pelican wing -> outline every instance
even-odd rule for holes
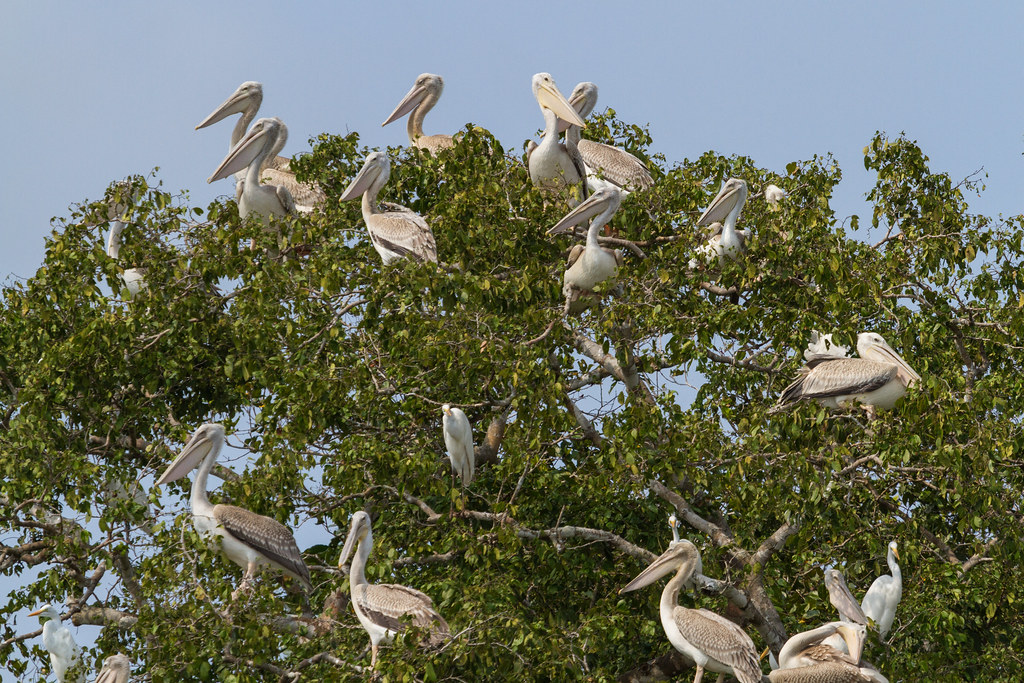
[[[436,244],[431,229],[422,217],[410,211],[400,212],[399,211],[375,214],[367,217],[367,227],[372,241],[378,250],[382,249],[402,257],[410,257],[420,261],[437,262]]]
[[[422,149],[429,151],[435,156],[443,149],[451,148],[454,144],[454,140],[451,135],[443,134],[434,134],[432,135],[421,135],[415,142],[415,146]]]
[[[268,167],[261,171],[261,181],[265,184],[273,185],[288,190],[296,210],[303,213],[310,213],[315,207],[323,205],[326,199],[324,192],[317,183],[306,184],[298,182],[292,172]]]
[[[859,358],[840,358],[816,357],[813,362],[808,364],[809,370],[784,389],[779,401],[780,405],[804,399],[825,398],[843,396],[865,393],[879,389],[897,377],[899,368],[897,366]]]
[[[762,675],[758,658],[752,641],[745,631],[736,624],[713,612],[703,609],[689,609],[676,606],[674,613],[675,622],[684,638],[699,650],[719,661],[732,667],[736,678],[742,683],[760,683]]]
[[[128,683],[130,675],[130,660],[123,654],[118,653],[107,657],[103,667],[95,680],[95,683]]]
[[[583,254],[585,250],[585,245],[581,244],[576,244],[570,249],[566,263],[566,268],[573,266]]]
[[[779,669],[771,672],[768,677],[772,683],[861,683],[868,681],[885,680],[863,676],[862,670],[848,664],[836,663],[823,663],[812,666],[788,669]]]
[[[376,624],[397,633],[405,629],[404,617],[415,627],[431,630],[430,644],[436,644],[446,639],[449,635],[449,627],[446,621],[437,613],[429,596],[417,590],[405,586],[393,584],[363,584],[356,587],[352,593],[353,600],[357,602],[361,611]]]
[[[240,541],[254,549],[303,583],[307,590],[312,588],[309,571],[305,564],[292,533],[287,527],[273,519],[233,505],[218,504],[214,506],[213,515],[226,531]]]
[[[646,167],[638,158],[624,150],[605,144],[589,140],[581,140],[578,144],[579,151],[587,166],[596,171],[601,173],[605,179],[621,188],[631,191],[653,187],[653,179]]]

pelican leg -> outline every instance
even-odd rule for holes
[[[702,665],[698,664],[696,666],[696,671],[693,683],[701,683],[703,677],[704,669]]]
[[[257,570],[257,566],[253,563],[249,563],[242,581],[236,589],[236,590],[232,592],[231,599],[234,603],[240,595],[248,592],[251,588],[251,584]]]
[[[720,673],[717,679],[717,683],[723,683],[725,679],[725,675],[724,673]]]
[[[371,670],[375,670],[377,660],[378,652],[378,645],[375,643],[371,643]]]

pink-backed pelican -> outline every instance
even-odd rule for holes
[[[260,180],[260,171],[263,161],[270,155],[284,124],[277,118],[261,118],[255,122],[248,132],[242,137],[208,179],[209,184],[247,167],[243,190],[238,200],[239,215],[244,218],[251,214],[261,215],[265,220],[271,216],[282,217],[296,213],[296,207],[290,191],[285,186],[263,185]]]
[[[390,160],[385,152],[372,152],[367,157],[362,168],[340,198],[341,202],[362,196],[362,214],[372,243],[386,266],[397,259],[411,258],[417,261],[437,262],[436,244],[431,229],[421,216],[400,205],[388,204],[383,212],[377,204],[377,195],[387,182],[390,174]]]
[[[312,589],[309,571],[304,562],[291,531],[278,521],[236,506],[222,504],[212,505],[207,494],[207,481],[220,453],[225,437],[224,427],[216,423],[207,423],[198,428],[181,452],[154,484],[159,486],[181,479],[198,466],[199,470],[191,485],[190,504],[195,530],[207,540],[220,539],[220,549],[225,556],[245,570],[243,581],[233,594],[233,598],[246,589],[262,565],[268,565],[296,579],[307,591]]]
[[[375,668],[380,641],[391,642],[396,634],[406,629],[406,621],[416,627],[429,630],[428,645],[437,645],[449,638],[449,626],[434,608],[432,600],[422,592],[405,586],[393,584],[369,584],[365,576],[365,568],[373,543],[370,517],[365,511],[358,511],[352,516],[350,530],[338,562],[339,569],[343,567],[355,549],[349,572],[352,604],[360,623],[367,632],[371,641],[371,668]]]
[[[860,658],[866,632],[864,626],[843,621],[836,621],[791,637],[779,652],[779,668],[768,674],[772,683],[855,683],[862,682],[889,683],[885,677],[869,666],[861,666]],[[834,635],[841,635],[850,654],[844,653],[822,642]]]
[[[444,440],[453,471],[460,477],[463,487],[468,486],[474,477],[475,469],[475,455],[472,431],[472,426],[464,412],[458,408],[453,408],[448,404],[443,404],[442,409],[443,414],[442,423]]]
[[[707,243],[698,248],[697,253],[705,257],[716,255],[720,264],[724,263],[726,259],[735,260],[746,251],[746,243],[750,236],[750,230],[736,231],[736,224],[747,198],[747,185],[744,180],[737,178],[730,178],[724,181],[720,190],[699,219],[697,224],[702,227],[711,226],[711,236]]]
[[[381,126],[385,126],[410,113],[407,128],[410,144],[435,154],[442,149],[450,147],[454,144],[452,136],[443,134],[427,135],[423,134],[423,123],[425,116],[435,105],[441,96],[444,86],[443,78],[437,74],[424,73],[418,76],[413,86]]]
[[[816,357],[803,368],[799,377],[784,389],[774,410],[779,410],[803,400],[815,400],[829,408],[837,409],[853,402],[859,402],[873,408],[891,409],[905,393],[908,387],[921,380],[920,376],[891,348],[878,333],[865,332],[858,335],[857,350],[860,358],[844,358]]]
[[[557,128],[559,119],[576,126],[585,127],[584,122],[558,89],[549,73],[538,73],[533,76],[532,83],[533,92],[541,109],[545,122],[544,134],[540,144],[529,154],[528,165],[531,179],[534,185],[542,189],[560,189],[577,185],[585,176],[585,170],[582,166],[582,157],[574,161],[570,152],[558,141]]]
[[[660,603],[661,623],[671,644],[696,664],[694,683],[700,683],[705,670],[720,673],[719,682],[727,674],[732,674],[742,683],[760,683],[762,675],[756,650],[750,637],[736,624],[713,612],[703,609],[690,609],[678,605],[678,592],[692,581],[700,562],[700,556],[696,547],[686,539],[671,544],[669,548],[649,566],[621,590],[619,594],[642,588],[675,571],[675,575],[663,590]]]
[[[875,579],[866,593],[862,602],[864,614],[873,621],[882,639],[886,638],[890,630],[895,617],[895,613],[902,596],[902,576],[901,569],[897,561],[899,558],[897,541],[892,541],[888,544],[887,553],[887,562],[891,575],[882,575]]]
[[[28,616],[37,616],[42,624],[42,633],[43,645],[50,655],[51,669],[59,683],[85,683],[85,672],[82,661],[81,650],[75,641],[69,629],[61,624],[61,617],[59,611],[49,604],[45,604],[38,609],[28,614]]]
[[[121,653],[117,653],[108,657],[104,660],[104,664],[94,683],[128,683],[131,672],[131,663],[128,657]]]

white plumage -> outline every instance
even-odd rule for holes
[[[105,659],[103,667],[95,680],[95,683],[128,683],[131,671],[131,663],[128,657],[121,653],[109,656]]]
[[[895,617],[895,613],[902,596],[902,576],[900,567],[897,561],[899,559],[897,541],[891,541],[888,545],[887,562],[892,575],[880,575],[870,586],[862,601],[862,606],[864,614],[873,621],[882,639],[886,638],[890,630]]]
[[[472,427],[465,413],[460,408],[453,408],[446,404],[442,406],[443,416],[443,434],[446,447],[453,471],[459,476],[464,487],[469,485],[473,479],[475,472],[475,451],[472,432]]]
[[[85,683],[85,671],[82,664],[81,651],[68,628],[61,625],[60,613],[48,603],[27,616],[38,616],[43,628],[42,637],[44,646],[50,654],[51,667],[58,683]],[[70,670],[71,678],[67,677]]]

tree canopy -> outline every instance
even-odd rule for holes
[[[239,217],[233,199],[197,208],[150,177],[134,177],[57,221],[36,275],[4,285],[0,331],[0,572],[21,582],[1,606],[0,661],[16,677],[49,667],[34,625],[9,618],[26,607],[65,602],[72,624],[102,626],[87,666],[121,650],[131,658],[138,680],[311,681],[363,680],[369,665],[368,640],[348,604],[348,576],[336,566],[353,512],[371,512],[375,544],[367,569],[369,581],[406,584],[431,596],[455,637],[439,650],[420,649],[410,637],[382,650],[378,670],[384,681],[507,680],[665,681],[689,667],[666,639],[658,618],[658,586],[621,596],[617,592],[668,544],[670,512],[701,551],[708,583],[685,601],[730,616],[763,648],[835,617],[822,579],[823,568],[840,568],[857,598],[885,568],[886,544],[900,542],[905,591],[886,646],[871,640],[865,654],[892,680],[1015,680],[1024,661],[1021,577],[1024,474],[1024,292],[1022,219],[973,215],[966,201],[982,184],[933,171],[913,140],[877,134],[865,149],[864,166],[877,174],[870,223],[836,217],[828,201],[842,173],[829,155],[789,163],[782,174],[712,152],[677,163],[659,157],[645,128],[620,122],[610,110],[591,120],[584,137],[622,146],[646,160],[656,185],[623,199],[607,243],[624,251],[624,265],[598,307],[566,318],[561,293],[566,250],[579,238],[544,235],[569,207],[533,189],[521,155],[472,125],[449,150],[392,149],[392,176],[381,197],[420,212],[434,231],[440,264],[402,261],[383,268],[367,237],[358,203],[336,201],[368,153],[355,135],[318,137],[312,153],[292,162],[300,177],[318,181],[329,200],[313,214],[280,221],[280,236]],[[198,538],[188,514],[188,480],[153,490],[152,483],[197,426],[219,420],[251,457],[228,462],[212,499],[251,509],[296,529],[315,589],[305,598],[290,579],[264,571],[250,593],[230,601],[243,572]],[[813,329],[851,347],[859,331],[878,331],[923,377],[894,408],[870,419],[858,408],[834,412],[811,402],[769,415],[780,391],[795,376]],[[687,265],[706,238],[695,220],[727,177],[744,178],[752,190],[740,223],[753,231],[747,255],[736,263]],[[461,406],[475,427],[477,473],[463,500],[444,453],[441,405]],[[119,262],[103,250],[111,200],[131,204]],[[147,289],[130,299],[119,275],[129,266],[145,266]],[[757,195],[770,183],[789,192],[776,208]],[[317,529],[329,542],[305,547],[300,530]]]

